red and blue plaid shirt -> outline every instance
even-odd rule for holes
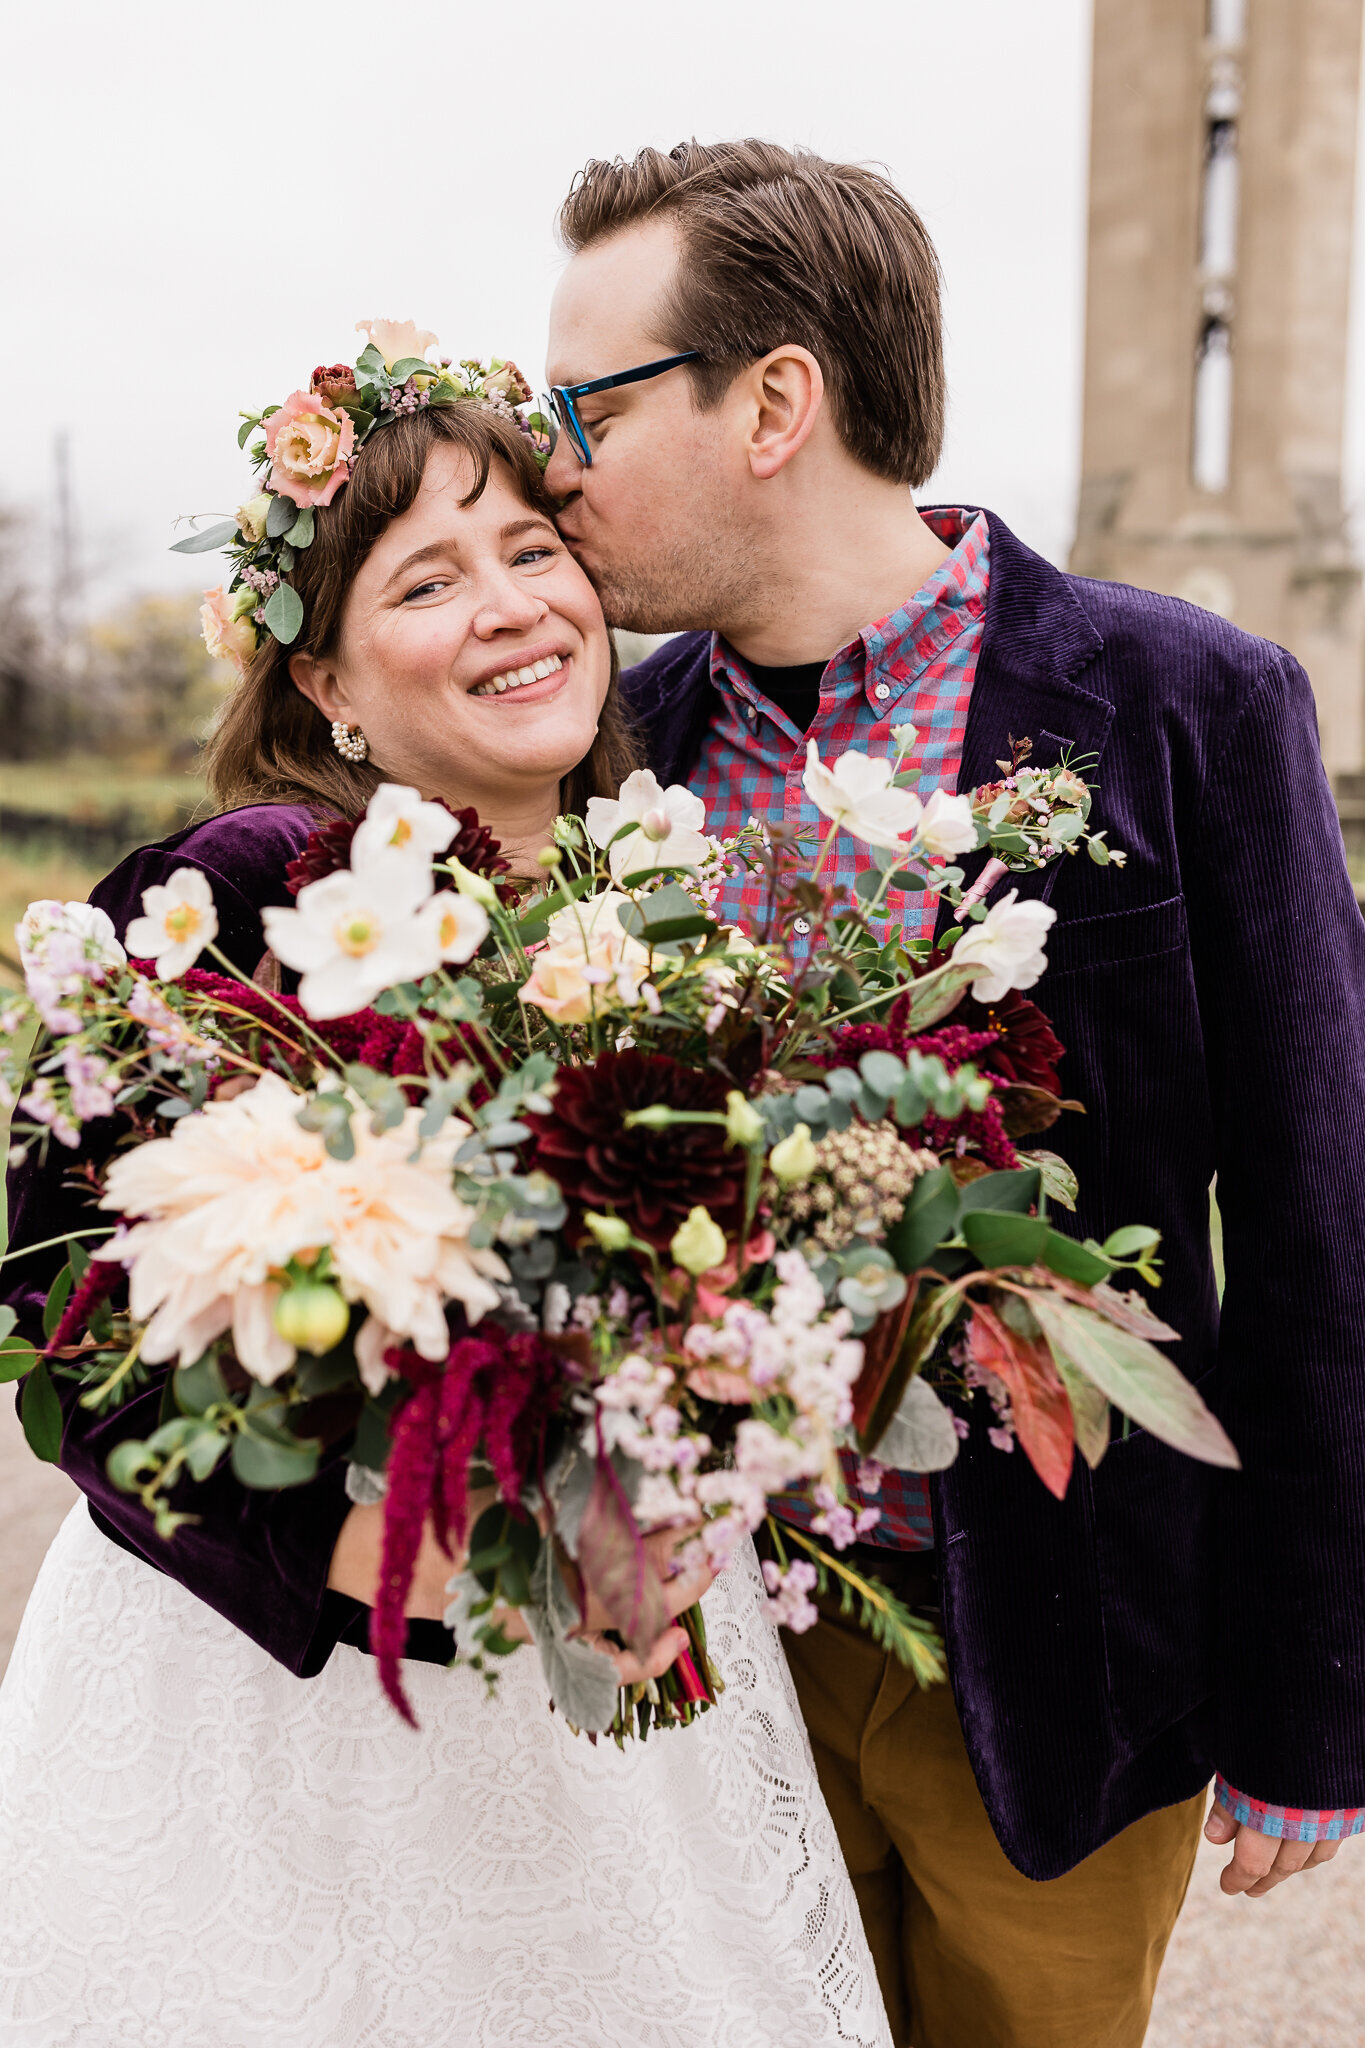
[[[891,728],[910,721],[919,731],[908,765],[921,768],[920,791],[926,798],[934,788],[956,789],[989,586],[989,533],[986,517],[938,507],[923,517],[952,552],[904,606],[860,632],[825,667],[817,716],[806,734],[760,692],[740,656],[714,635],[710,669],[718,700],[690,786],[705,800],[708,831],[723,838],[778,810],[788,820],[819,827],[823,823],[802,787],[808,737],[816,739],[822,759],[832,760],[851,748],[870,754],[894,752]],[[1241,1794],[1218,1774],[1215,1793],[1237,1821],[1265,1834],[1302,1842],[1339,1839],[1365,1831],[1365,1807],[1320,1811],[1276,1806]],[[876,1500],[882,1518],[865,1540],[899,1550],[929,1549],[935,1543],[928,1481],[922,1474],[887,1472]],[[760,908],[759,884],[736,877],[716,906],[728,921],[747,922]],[[835,841],[832,878],[850,887],[871,858],[862,845],[843,833]],[[932,936],[937,899],[907,897],[906,930],[911,937]],[[873,1504],[858,1492],[853,1457],[842,1454],[854,1509]],[[783,1510],[786,1518],[809,1526],[814,1511],[793,1502]]]
[[[718,635],[712,638],[711,674],[718,700],[691,785],[706,803],[707,830],[722,839],[740,830],[752,817],[769,818],[780,806],[784,818],[824,830],[824,822],[803,788],[807,740],[814,739],[827,762],[852,749],[869,754],[895,754],[892,727],[912,722],[919,734],[907,765],[921,770],[920,793],[956,789],[989,582],[989,532],[985,515],[940,508],[924,516],[951,553],[905,605],[860,632],[824,668],[817,716],[805,734],[758,689],[743,661]],[[874,1503],[858,1494],[851,1455],[845,1453],[845,1476],[855,1508],[876,1504],[882,1516],[866,1540],[902,1551],[930,1548],[934,1541],[928,1481],[923,1475],[888,1471]],[[736,876],[715,906],[726,921],[750,923],[762,910],[762,881]],[[825,874],[850,889],[871,858],[864,844],[841,832]],[[932,936],[937,898],[905,897],[907,936]],[[787,1518],[808,1524],[813,1510],[791,1503]]]

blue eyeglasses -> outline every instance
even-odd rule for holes
[[[584,396],[651,379],[687,362],[699,359],[700,351],[688,351],[591,381],[570,386],[552,387],[547,403],[559,425],[569,434],[580,463],[585,467],[591,466],[593,459],[582,423],[576,409],[576,401]]]

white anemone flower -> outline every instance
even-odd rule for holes
[[[101,982],[108,971],[121,969],[126,963],[125,949],[119,944],[113,923],[105,911],[87,902],[41,899],[30,904],[13,932],[24,968],[37,968],[56,978],[66,992],[75,992],[70,983],[86,980]]]
[[[952,858],[973,850],[977,843],[977,832],[969,797],[937,789],[930,795],[915,830],[914,849],[930,857]]]
[[[143,915],[130,923],[125,934],[125,944],[133,958],[154,958],[156,975],[160,980],[173,980],[184,974],[218,933],[218,922],[211,885],[202,870],[186,866],[173,871],[165,884],[151,885],[142,895]]]
[[[1050,905],[1036,900],[1017,901],[1018,892],[1015,888],[989,909],[983,922],[971,926],[953,948],[950,958],[955,965],[973,964],[979,969],[971,988],[976,1000],[987,1003],[999,1002],[1009,990],[1025,990],[1036,985],[1047,965],[1043,943],[1057,913]]]
[[[372,1002],[385,989],[435,972],[442,959],[440,920],[421,914],[434,895],[430,865],[407,854],[389,851],[368,856],[363,873],[342,869],[302,888],[293,909],[271,905],[263,911],[264,934],[272,951],[286,965],[303,973],[298,996],[305,1013],[318,1021],[348,1015]]]
[[[508,1278],[501,1258],[467,1243],[475,1213],[454,1194],[450,1166],[470,1127],[452,1118],[437,1141],[418,1146],[419,1108],[410,1110],[400,1125],[376,1135],[363,1113],[354,1119],[355,1155],[345,1163],[329,1156],[321,1133],[303,1131],[296,1120],[301,1096],[280,1077],[266,1073],[251,1090],[178,1120],[171,1134],[114,1159],[101,1206],[140,1219],[101,1252],[128,1267],[132,1316],[147,1323],[141,1355],[150,1362],[193,1363],[214,1339],[229,1334],[241,1365],[269,1385],[293,1364],[296,1351],[273,1326],[279,1271],[299,1251],[327,1246],[344,1297],[364,1305],[394,1341],[411,1341],[424,1357],[439,1361],[449,1344],[444,1305],[460,1300],[473,1322],[499,1302],[494,1281]]]
[[[850,749],[828,767],[821,762],[815,740],[809,740],[802,787],[822,814],[865,844],[895,849],[919,823],[923,807],[916,793],[891,786],[896,767],[892,759],[873,757]]]
[[[712,843],[701,829],[705,821],[704,801],[682,785],[661,786],[651,770],[636,770],[622,783],[617,799],[589,798],[585,820],[589,836],[598,847],[609,847],[609,868],[618,883],[630,874],[657,867],[699,865],[713,853]],[[638,828],[612,844],[617,833],[628,824]]]
[[[372,854],[398,851],[425,861],[427,865],[450,845],[460,827],[444,805],[422,799],[416,788],[385,783],[376,790],[352,839],[349,862],[354,871],[362,871]]]
[[[473,957],[487,936],[489,925],[487,913],[480,902],[468,896],[450,891],[442,891],[427,902],[418,913],[420,923],[431,926],[442,962],[464,963]]]

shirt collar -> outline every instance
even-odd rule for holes
[[[893,613],[865,627],[827,663],[823,689],[833,680],[836,697],[848,698],[861,690],[878,713],[883,713],[944,649],[985,612],[989,579],[989,528],[985,513],[939,506],[922,513],[925,523],[952,551],[913,595]],[[710,679],[722,693],[739,696],[745,703],[765,703],[745,661],[718,633],[712,633]],[[889,688],[888,696],[878,697],[878,687]]]

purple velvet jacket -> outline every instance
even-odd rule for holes
[[[991,589],[960,774],[964,790],[993,775],[1011,734],[1031,736],[1037,759],[1096,753],[1099,820],[1130,858],[1122,871],[1066,860],[1022,884],[1058,910],[1039,996],[1068,1049],[1063,1083],[1088,1109],[1048,1134],[1081,1176],[1080,1232],[1150,1221],[1165,1233],[1161,1314],[1183,1333],[1177,1360],[1221,1414],[1245,1460],[1242,1474],[1211,1473],[1136,1430],[1056,1503],[1022,1460],[991,1451],[978,1427],[934,1492],[954,1693],[984,1800],[1007,1855],[1032,1878],[1057,1876],[1142,1814],[1195,1793],[1214,1770],[1277,1804],[1321,1809],[1354,1805],[1365,1782],[1365,1101],[1365,930],[1348,880],[1306,677],[1287,653],[1171,598],[1062,576],[991,518]],[[346,1505],[339,1465],[292,1493],[247,1495],[217,1477],[186,1501],[203,1519],[161,1546],[135,1503],[108,1486],[103,1459],[116,1438],[154,1426],[159,1387],[104,1421],[68,1404],[63,1459],[110,1534],[176,1577],[299,1674],[318,1670],[344,1626],[324,1578]],[[228,953],[250,970],[261,948],[259,907],[283,899],[282,870],[310,825],[304,812],[274,807],[230,814],[129,859],[94,894],[122,929],[145,887],[188,860],[211,875]],[[705,634],[674,640],[624,678],[661,779],[688,780],[712,709]],[[16,1177],[15,1244],[76,1224],[57,1163]],[[1217,1172],[1228,1283],[1220,1325],[1208,1240],[1208,1188]],[[12,1269],[30,1334],[54,1265],[38,1254]]]

